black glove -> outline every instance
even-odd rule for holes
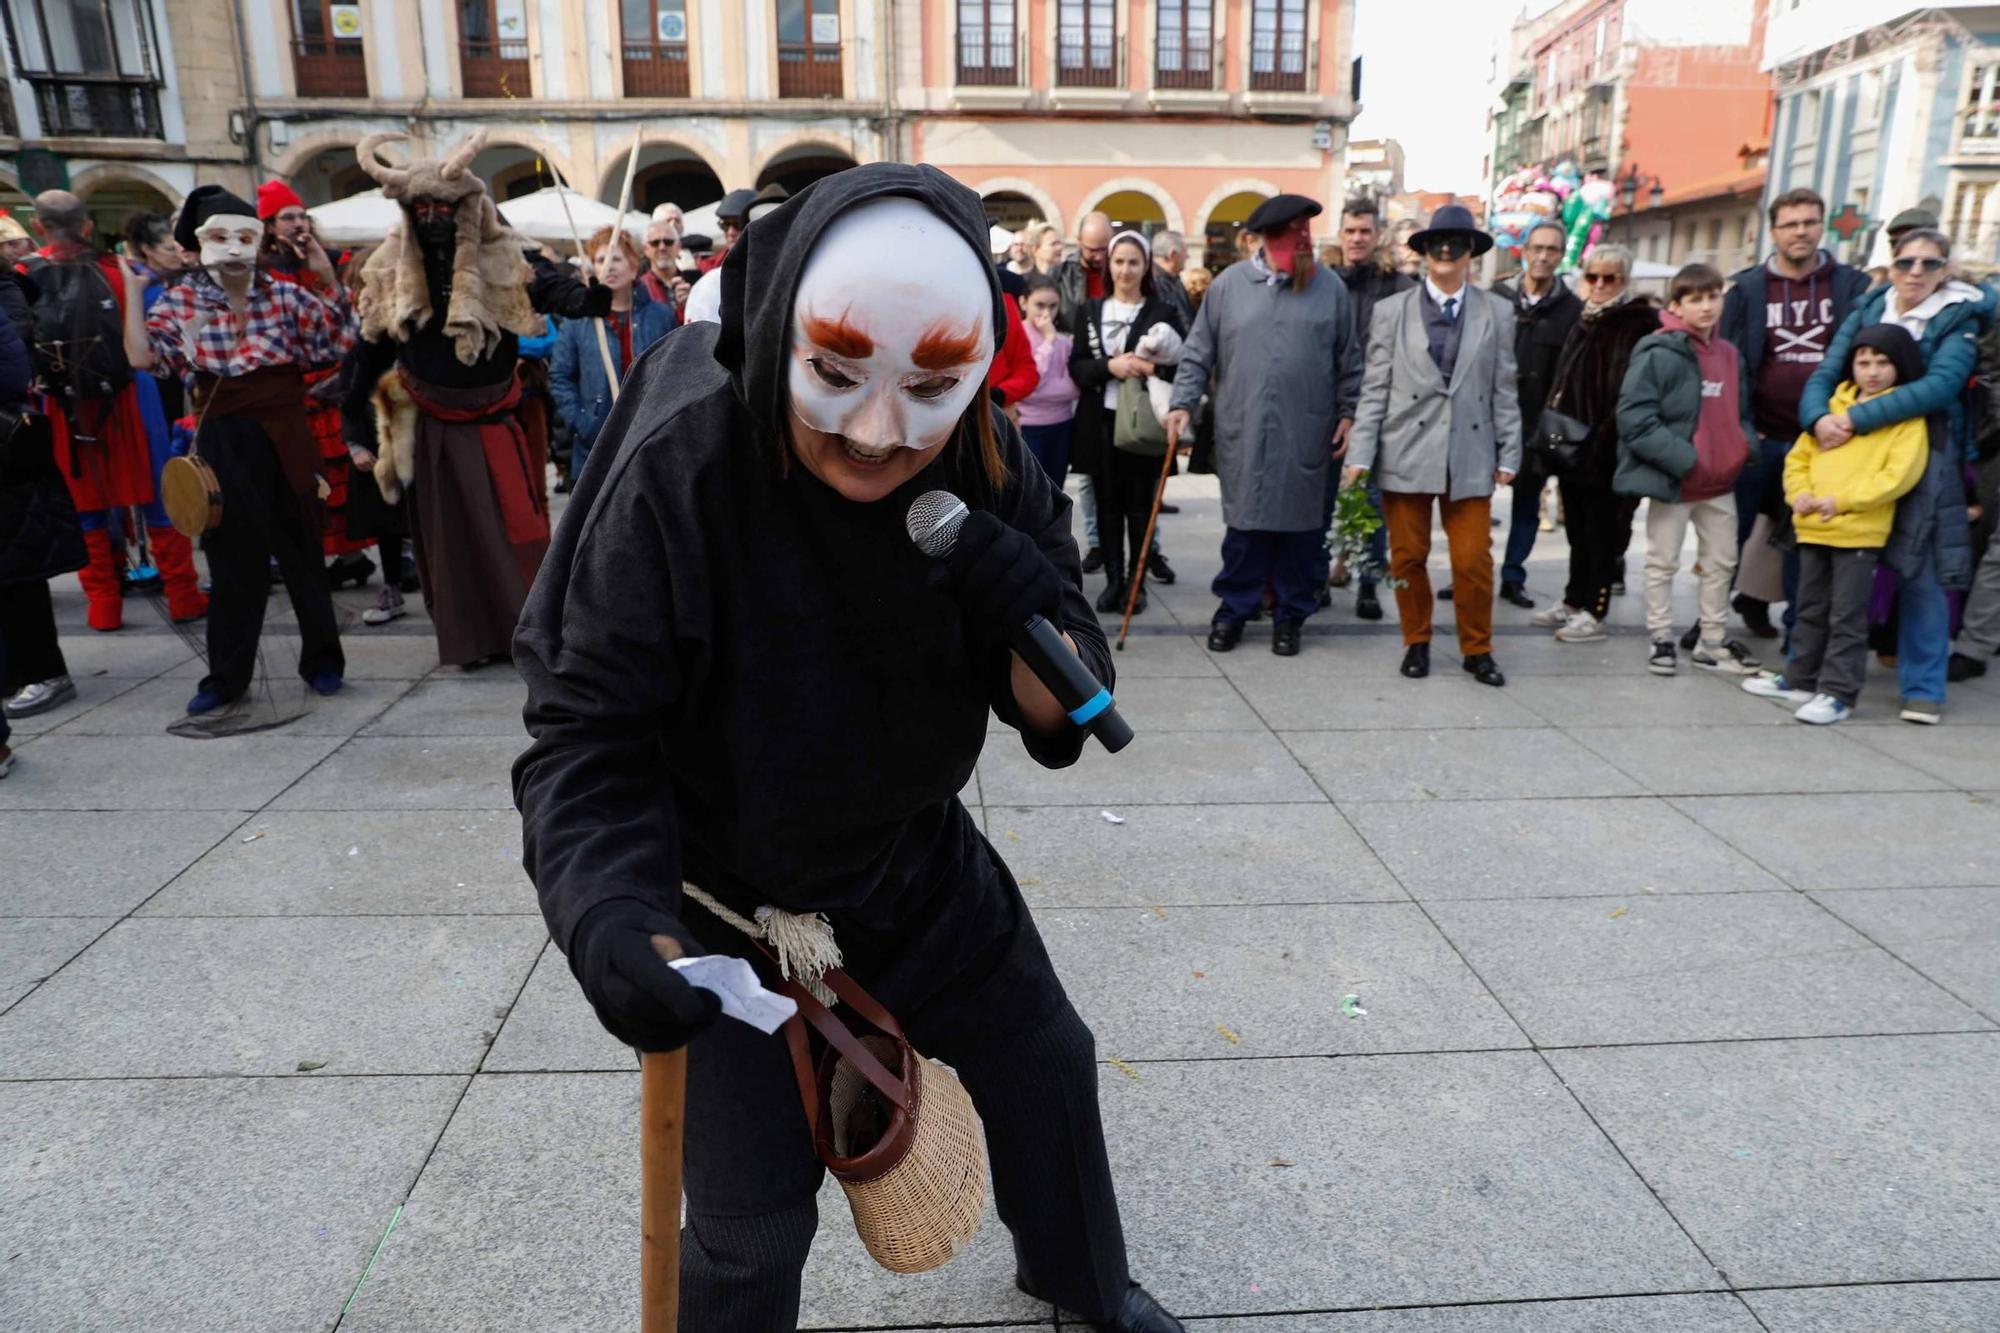
[[[1038,614],[1060,629],[1063,578],[1029,535],[1012,527],[989,511],[973,511],[963,524],[946,564],[955,590],[974,629],[989,638],[1003,639]]]
[[[592,281],[588,286],[588,317],[607,318],[613,313],[614,293],[608,286]]]
[[[577,925],[569,962],[605,1030],[626,1044],[647,1052],[670,1051],[686,1044],[720,1014],[720,1000],[715,994],[689,984],[653,947],[651,936],[666,935],[679,942],[686,957],[702,952],[679,920],[639,900],[622,898],[605,901],[590,910]]]

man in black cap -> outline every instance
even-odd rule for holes
[[[194,450],[213,470],[222,494],[221,520],[202,538],[213,586],[207,626],[208,671],[186,708],[190,716],[211,713],[243,697],[254,678],[269,585],[268,563],[275,556],[299,625],[299,675],[320,695],[340,690],[345,662],[321,562],[320,448],[304,412],[303,371],[339,361],[355,340],[350,300],[319,245],[309,245],[305,262],[320,280],[314,287],[273,280],[256,265],[265,227],[252,205],[214,184],[193,190],[182,207],[175,235],[182,248],[200,253],[201,264],[190,280],[171,288],[146,312],[143,299],[145,279],[124,260],[126,353],[134,369],[169,371],[191,382],[190,403],[198,423]]]
[[[1437,210],[1428,228],[1410,237],[1409,245],[1427,258],[1423,284],[1376,304],[1346,481],[1354,485],[1372,472],[1382,489],[1405,651],[1401,674],[1415,679],[1429,675],[1433,596],[1426,569],[1431,543],[1433,507],[1440,511],[1449,547],[1463,669],[1484,685],[1505,685],[1490,649],[1493,590],[1490,513],[1492,491],[1511,482],[1520,466],[1522,437],[1517,398],[1513,303],[1469,284],[1470,261],[1493,245],[1466,208],[1452,203]]]
[[[1245,226],[1262,237],[1261,249],[1246,262],[1233,265],[1212,282],[1185,342],[1165,423],[1171,443],[1185,435],[1213,371],[1215,467],[1221,483],[1224,520],[1223,567],[1211,586],[1219,599],[1208,642],[1212,652],[1233,650],[1268,588],[1275,590],[1273,652],[1286,657],[1299,652],[1302,622],[1316,610],[1328,470],[1345,451],[1360,383],[1362,359],[1347,286],[1314,259],[1309,222],[1322,208],[1304,196],[1281,194],[1259,205]]]

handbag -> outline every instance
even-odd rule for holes
[[[1115,449],[1140,456],[1160,458],[1166,452],[1167,438],[1165,429],[1154,410],[1144,379],[1132,377],[1120,381],[1115,412],[1115,423],[1112,443]]]
[[[1591,426],[1551,406],[1545,408],[1538,421],[1528,449],[1531,465],[1545,476],[1569,475],[1579,469],[1591,434]]]

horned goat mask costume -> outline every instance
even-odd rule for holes
[[[420,198],[457,204],[455,246],[451,262],[451,282],[442,333],[452,341],[457,359],[468,367],[493,352],[504,330],[527,337],[541,332],[541,320],[532,309],[527,290],[532,274],[524,254],[524,242],[503,223],[483,181],[471,172],[469,164],[485,144],[484,134],[474,134],[443,159],[417,159],[399,167],[378,155],[380,145],[409,138],[406,134],[387,132],[368,135],[355,147],[359,166],[381,185],[384,196],[402,204],[403,222],[388,235],[364,268],[366,283],[356,308],[364,338],[404,341],[431,321],[435,312],[411,202]]]

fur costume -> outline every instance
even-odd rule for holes
[[[383,375],[373,391],[376,431],[376,460],[373,475],[383,499],[390,504],[398,503],[404,490],[414,479],[415,460],[414,443],[417,407],[405,388],[399,372],[392,370]]]
[[[445,159],[418,159],[399,167],[378,156],[377,147],[409,136],[386,132],[367,135],[355,148],[360,167],[381,184],[384,196],[402,203],[404,225],[391,231],[364,267],[365,287],[356,306],[363,338],[405,340],[434,317],[421,249],[416,243],[411,200],[423,198],[459,203],[451,290],[442,328],[461,363],[470,366],[494,351],[503,330],[532,337],[542,326],[530,303],[527,287],[532,276],[520,238],[502,223],[484,182],[469,171],[469,164],[485,143],[484,134],[474,134]]]

